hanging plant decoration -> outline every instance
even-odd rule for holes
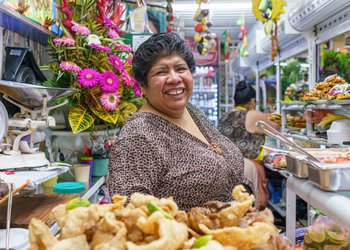
[[[197,32],[194,37],[195,46],[200,54],[205,54],[210,50],[216,47],[216,45],[217,45],[215,40],[216,34],[210,32],[210,28],[214,25],[213,24],[209,19],[209,10],[207,9],[202,9],[201,3],[208,3],[208,0],[195,0],[198,5],[198,6],[197,10],[193,19],[198,22],[193,29]]]
[[[174,18],[172,4],[174,0],[167,0],[167,3],[166,10],[168,14],[167,13],[166,19],[168,23],[167,32],[171,32],[173,31],[174,23]]]
[[[240,28],[240,33],[239,33],[237,38],[242,41],[240,48],[240,53],[239,51],[240,57],[242,57],[249,56],[249,52],[246,50],[248,46],[247,30],[245,27],[245,19],[243,14],[242,17],[237,20],[236,23]]]
[[[261,20],[264,24],[264,28],[265,34],[271,34],[271,55],[272,61],[277,56],[279,49],[277,34],[278,29],[277,25],[277,21],[280,19],[280,15],[284,13],[283,7],[287,5],[284,0],[252,0],[252,10],[257,19]]]

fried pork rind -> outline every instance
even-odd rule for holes
[[[205,234],[212,235],[215,240],[226,246],[231,246],[236,247],[241,250],[249,250],[256,246],[264,244],[269,240],[271,234],[277,232],[276,228],[266,223],[261,222],[257,222],[247,228],[233,227],[228,227],[220,229],[215,230],[211,230],[203,225],[199,225],[199,227]]]
[[[159,239],[153,241],[147,244],[143,245],[138,245],[130,241],[127,242],[127,250],[161,250],[165,249],[170,250],[175,250],[179,248],[188,238],[188,234],[186,225],[179,223],[174,220],[166,219],[163,213],[157,211],[147,218],[140,218],[137,223],[137,226],[145,233],[158,234]]]
[[[116,220],[114,213],[109,212],[97,223],[96,230],[93,236],[91,243],[91,248],[97,250],[106,250],[104,249],[113,250],[126,250],[126,238],[127,230],[125,224],[121,222]]]
[[[90,248],[85,235],[81,235],[67,239],[59,241],[53,236],[48,227],[45,223],[37,219],[33,218],[29,225],[29,238],[30,246],[27,250],[42,250],[46,249],[51,250],[71,250],[73,247],[80,250],[89,250]]]
[[[209,229],[218,229],[220,228],[236,226],[241,218],[251,209],[254,202],[254,197],[246,192],[245,188],[241,185],[235,187],[232,193],[235,203],[228,206],[224,203],[220,202],[210,202],[206,205],[211,208],[196,207],[191,209],[188,215],[189,219],[189,226],[198,233],[203,233],[199,226],[201,224],[205,225]]]
[[[58,242],[51,233],[48,227],[45,223],[40,220],[33,218],[30,223],[29,226],[29,240],[30,246],[27,250],[37,250],[50,249]]]

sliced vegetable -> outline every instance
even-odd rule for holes
[[[163,210],[153,203],[151,202],[150,201],[147,205],[147,207],[148,211],[152,214],[157,211],[159,211],[164,214],[164,217],[168,219],[173,219],[173,217]]]
[[[212,240],[213,236],[211,235],[206,235],[199,237],[194,243],[192,247],[195,248],[200,248],[206,245]]]
[[[75,198],[71,200],[67,203],[66,208],[66,210],[70,210],[74,209],[78,207],[86,207],[90,205],[90,204],[89,200],[81,198]]]

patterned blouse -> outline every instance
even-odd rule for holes
[[[252,159],[256,159],[260,154],[261,150],[261,146],[264,145],[265,140],[265,136],[263,135],[249,133],[245,128],[246,115],[248,111],[244,110],[233,110],[226,113],[220,118],[218,125],[218,129],[221,133],[227,137],[238,146],[242,153],[245,158]]]
[[[110,194],[130,195],[135,192],[139,192],[153,195],[157,197],[167,197],[172,196],[181,209],[189,210],[191,207],[200,206],[204,203],[211,200],[226,201],[231,201],[231,192],[237,184],[250,184],[244,177],[243,158],[239,149],[227,138],[220,133],[197,108],[189,104],[187,108],[198,127],[210,144],[217,143],[222,154],[171,122],[150,112],[137,112],[127,121],[110,152],[109,178],[108,183]]]

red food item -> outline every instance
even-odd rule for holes
[[[203,32],[203,28],[202,24],[197,24],[194,29],[195,29],[195,31],[199,33]]]

